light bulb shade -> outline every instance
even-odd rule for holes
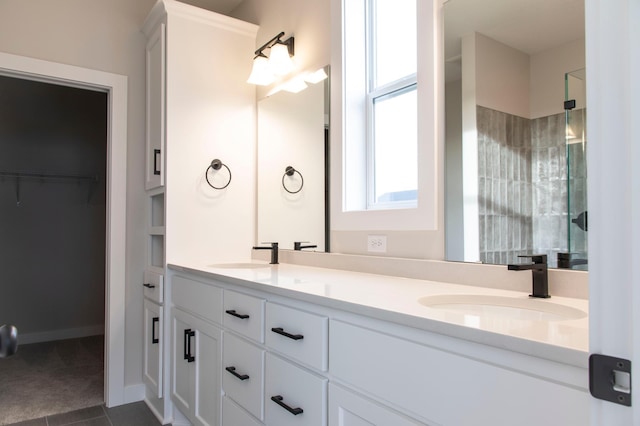
[[[273,74],[279,76],[285,75],[292,71],[294,67],[293,61],[289,55],[289,51],[288,46],[282,43],[276,43],[271,49],[269,57],[269,65]]]
[[[262,55],[259,55],[254,59],[253,64],[252,71],[247,81],[248,83],[252,84],[265,86],[273,83],[275,79],[270,67],[270,62],[268,58]]]

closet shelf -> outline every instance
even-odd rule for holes
[[[15,179],[16,189],[16,201],[18,207],[20,204],[20,182],[22,179],[37,180],[44,182],[49,181],[67,181],[88,182],[90,183],[88,193],[87,202],[89,202],[99,180],[97,175],[92,176],[84,175],[62,174],[57,174],[33,172],[18,172],[0,171],[0,178],[6,178]]]

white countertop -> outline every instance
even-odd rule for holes
[[[527,293],[489,288],[337,270],[289,264],[272,265],[254,261],[237,264],[243,266],[252,263],[255,267],[234,267],[233,263],[212,265],[171,264],[170,269],[184,271],[225,282],[363,315],[429,331],[586,368],[588,364],[588,316],[578,319],[549,321],[508,317],[497,315],[486,315],[428,307],[419,303],[419,299],[428,296],[460,294],[499,296],[517,298],[522,303],[551,303],[577,309],[588,313],[588,300],[557,297],[531,300]]]

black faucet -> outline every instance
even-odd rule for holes
[[[588,264],[588,260],[581,258],[573,258],[573,253],[568,253],[558,252],[557,255],[557,262],[558,268],[571,269],[575,266],[580,265],[584,265]]]
[[[533,290],[529,297],[544,298],[549,298],[550,296],[548,292],[548,278],[547,255],[522,255],[518,258],[528,258],[532,259],[533,263],[523,264],[508,264],[508,270],[520,271],[527,270],[532,270],[533,283],[532,287]]]
[[[278,242],[272,242],[270,243],[263,243],[266,244],[270,244],[270,246],[254,246],[253,249],[256,250],[271,250],[271,259],[270,264],[278,264]]]
[[[294,250],[299,251],[306,248],[317,248],[317,245],[305,245],[303,246],[302,244],[307,242],[300,242],[296,241],[295,243],[294,241]]]

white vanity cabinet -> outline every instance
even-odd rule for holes
[[[195,426],[219,426],[221,417],[221,375],[222,331],[220,327],[222,307],[222,289],[204,282],[176,275],[172,280],[171,344],[171,400],[180,411]]]
[[[221,391],[220,368],[221,364],[220,355],[222,344],[222,333],[219,328],[184,312],[174,307],[172,314],[172,376],[171,395],[173,403],[195,426],[220,426],[220,403]]]
[[[386,333],[369,328],[369,324],[356,325],[336,319],[331,321],[330,350],[330,371],[335,379],[357,392],[371,396],[407,415],[425,420],[426,424],[449,425],[497,425],[502,424],[535,425],[550,424],[579,426],[588,424],[588,393],[586,388],[587,370],[497,349],[435,335],[432,340],[411,332],[404,336],[402,327],[386,327]],[[331,415],[334,420],[333,426],[343,424],[336,421],[337,411],[344,411],[352,402],[345,397],[332,399]]]
[[[356,394],[338,385],[330,384],[329,389],[329,426],[385,426],[389,425],[398,426],[419,426],[424,424],[404,416],[370,400]]]
[[[160,398],[163,396],[163,374],[162,370],[163,364],[163,346],[160,341],[163,340],[163,307],[156,303],[145,299],[144,302],[144,340],[143,349],[144,353],[143,372],[143,380],[153,394]]]
[[[254,283],[243,284],[220,276],[208,277],[206,273],[192,274],[182,269],[171,276],[174,305],[191,305],[189,314],[174,310],[174,392],[172,399],[181,411],[192,410],[194,379],[187,358],[190,351],[189,330],[202,330],[205,323],[222,335],[222,361],[213,372],[214,348],[207,357],[207,366],[201,369],[200,380],[206,380],[209,409],[220,405],[222,426],[399,426],[434,425],[445,426],[544,425],[583,426],[589,423],[588,368],[450,336],[414,327],[351,311],[348,305],[333,306],[329,303],[315,303],[306,296],[297,297],[296,293]]]

